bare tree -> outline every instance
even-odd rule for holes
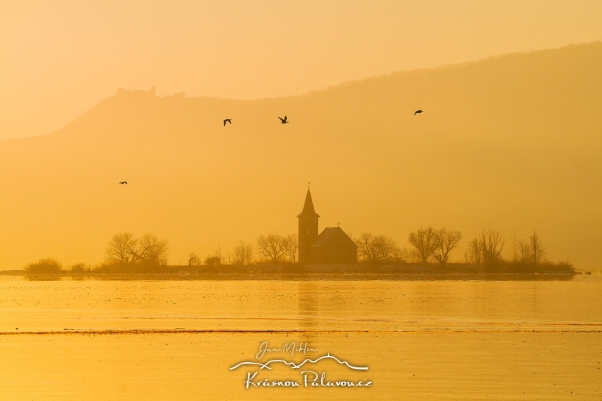
[[[219,262],[218,265],[222,265],[224,260],[221,252],[221,247],[219,243],[217,247],[217,248],[214,252],[214,257],[217,258],[218,262]]]
[[[358,250],[359,261],[376,261],[378,258],[378,252],[375,245],[375,236],[371,233],[363,233],[354,241],[358,247],[357,252]]]
[[[392,238],[384,235],[377,236],[375,241],[376,245],[377,253],[379,260],[383,262],[391,261],[398,258],[401,251],[400,249]]]
[[[285,245],[287,249],[287,253],[291,262],[295,263],[297,262],[298,248],[298,236],[295,234],[290,234],[286,237],[285,244]]]
[[[105,260],[110,263],[121,263],[126,264],[134,261],[134,254],[133,250],[135,250],[137,246],[137,241],[131,233],[118,233],[113,236],[107,245],[105,252],[106,257]]]
[[[120,233],[114,235],[108,244],[105,253],[107,262],[114,263],[132,264],[139,262],[146,262],[156,264],[166,264],[168,255],[169,248],[168,239],[159,240],[156,235],[148,233],[143,235],[140,239],[135,239],[131,233]]]
[[[220,246],[218,243],[218,248],[214,251],[214,255],[208,255],[205,259],[204,263],[207,265],[212,266],[216,266],[223,265],[223,259]]]
[[[515,235],[512,235],[511,242],[512,262],[516,264],[524,265],[530,262],[531,258],[530,257],[530,247],[529,243],[525,240],[521,239],[517,240]]]
[[[201,260],[198,255],[197,255],[194,253],[190,253],[188,259],[188,265],[191,266],[196,266],[201,265]]]
[[[363,233],[354,241],[358,247],[358,252],[360,261],[373,262],[384,262],[400,258],[401,251],[393,239],[387,236],[383,235],[376,236],[371,233]]]
[[[415,232],[410,233],[408,239],[411,245],[414,247],[413,254],[416,260],[423,263],[427,263],[432,256],[435,249],[436,233],[434,229],[430,225],[426,228],[422,228],[422,227]]]
[[[447,230],[446,228],[442,228],[442,229],[435,231],[435,240],[433,246],[433,256],[443,267],[447,263],[449,256],[450,252],[457,246],[462,237],[461,232],[457,231]]]
[[[531,261],[534,265],[542,261],[546,253],[546,251],[536,230],[528,239],[528,243],[530,247],[530,251]]]
[[[522,264],[527,264],[530,259],[530,255],[531,251],[529,243],[525,240],[519,240],[517,244],[518,258],[517,258],[519,263]]]
[[[407,248],[403,247],[405,248],[398,249],[400,250],[394,254],[393,257],[394,261],[405,263],[411,260],[412,256],[412,255],[411,251]]]
[[[282,260],[289,250],[288,248],[287,237],[275,234],[270,234],[266,235],[261,235],[257,240],[257,250],[260,256],[266,261],[274,263]]]
[[[512,261],[520,265],[537,264],[541,262],[546,253],[546,251],[536,230],[534,233],[526,239],[517,240],[513,238],[512,247]]]
[[[250,264],[252,260],[253,248],[251,244],[248,244],[241,240],[240,240],[238,245],[236,245],[233,252],[234,258],[234,265],[246,265]]]
[[[475,238],[468,243],[468,255],[471,261],[474,261],[475,264],[480,265],[482,260],[483,250],[483,244],[479,237],[475,235]]]
[[[505,241],[503,239],[500,233],[492,230],[487,231],[482,231],[480,238],[482,249],[483,260],[484,264],[489,266],[493,266],[500,262],[502,259],[501,255]]]
[[[135,252],[137,259],[148,263],[164,265],[168,263],[169,243],[167,239],[159,240],[155,234],[146,233],[139,239],[137,252]]]
[[[511,237],[511,248],[512,262],[515,263],[519,263],[520,261],[520,255],[518,242],[514,233]]]

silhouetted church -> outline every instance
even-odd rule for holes
[[[357,246],[345,232],[339,227],[327,227],[318,236],[318,218],[320,217],[315,211],[311,195],[310,190],[308,189],[303,210],[297,217],[299,218],[299,232],[298,236],[299,262],[307,264],[348,264],[357,263]]]

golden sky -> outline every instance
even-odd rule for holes
[[[259,98],[300,94],[343,82],[391,72],[460,62],[513,52],[547,48],[602,39],[602,2],[593,0],[467,1],[292,1],[197,1],[107,0],[101,1],[3,0],[0,4],[0,140],[49,133],[61,127],[101,100],[114,94],[117,87],[144,89],[156,85],[159,96],[183,91],[189,96],[211,96],[233,98]]]
[[[338,225],[357,236],[363,232],[388,235],[405,248],[409,232],[426,225],[460,230],[465,237],[452,260],[461,260],[467,242],[483,229],[500,230],[507,240],[506,257],[512,236],[521,239],[538,229],[551,260],[568,259],[583,268],[599,264],[602,217],[602,163],[600,159],[602,116],[602,1],[387,1],[232,1],[213,2],[89,1],[0,1],[0,139],[24,138],[0,143],[0,270],[17,268],[43,257],[54,257],[66,263],[101,263],[106,243],[117,232],[152,233],[171,241],[170,263],[182,263],[192,251],[204,258],[219,247],[227,253],[241,240],[253,244],[261,233],[294,234],[309,180],[321,228]],[[434,68],[472,60],[486,60],[453,68]],[[276,118],[287,114],[291,123],[283,127]],[[119,87],[147,91],[116,94]],[[431,67],[428,71],[392,72]],[[186,97],[172,97],[174,92],[186,92]],[[147,92],[155,84],[158,97]],[[226,129],[222,118],[234,119]],[[419,107],[426,113],[412,116]],[[355,83],[331,87],[354,79]],[[117,186],[124,179],[132,185]],[[495,58],[490,56],[526,52]]]

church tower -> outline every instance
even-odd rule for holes
[[[318,218],[320,217],[315,211],[309,187],[308,189],[304,206],[302,212],[297,216],[299,220],[298,246],[299,258],[299,263],[311,263],[310,246],[318,239]]]

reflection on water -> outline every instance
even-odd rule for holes
[[[298,284],[298,307],[299,325],[302,330],[315,330],[318,324],[319,306],[319,298],[318,294],[319,286],[319,282],[310,282],[300,281]]]
[[[319,309],[319,282],[301,281],[298,284],[298,309],[299,327],[302,331],[299,341],[311,344],[316,347],[320,347],[319,339],[317,333]]]
[[[0,332],[14,330],[15,326],[30,332],[77,330],[172,330],[184,328],[188,330],[271,331],[367,331],[498,330],[505,327],[526,330],[542,330],[562,324],[569,328],[576,328],[583,324],[596,324],[602,321],[602,310],[599,306],[601,275],[579,276],[570,282],[546,281],[364,281],[256,281],[82,280],[35,281],[0,279]]]

